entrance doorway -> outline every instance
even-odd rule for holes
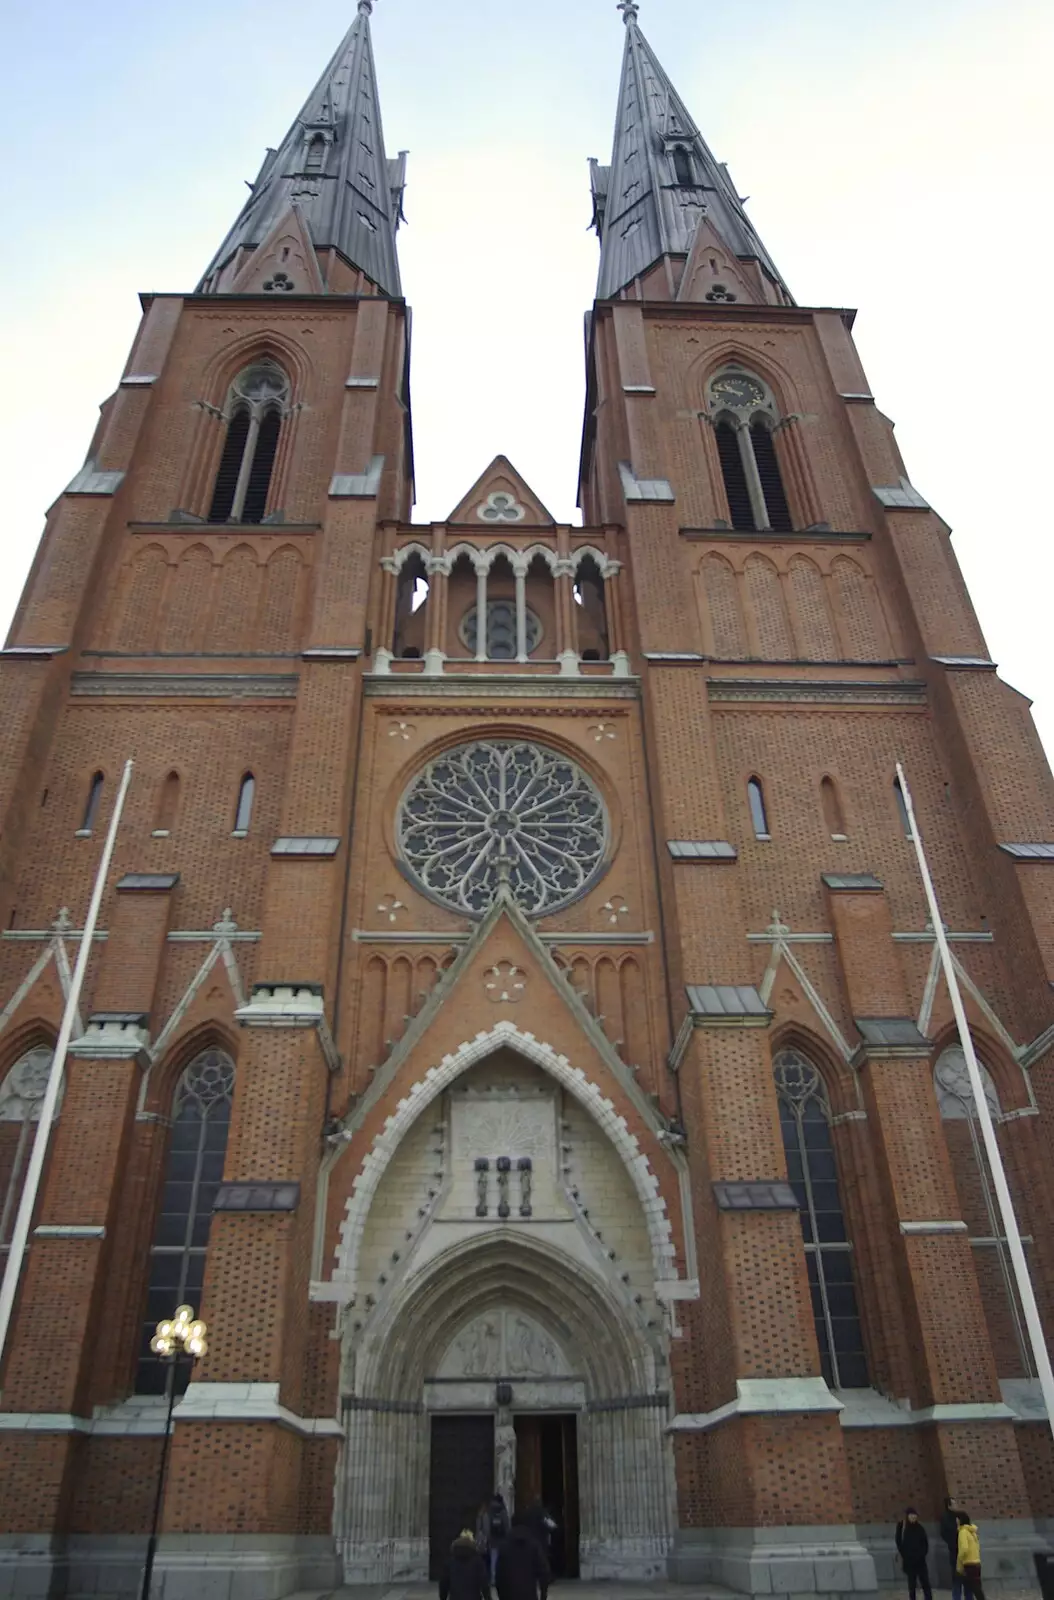
[[[517,1450],[516,1483],[516,1511],[523,1512],[539,1499],[557,1526],[550,1536],[549,1556],[554,1576],[570,1578],[579,1576],[579,1533],[577,1419],[574,1414],[538,1415],[514,1415]]]
[[[439,1577],[453,1541],[464,1527],[474,1528],[476,1514],[481,1504],[489,1501],[494,1489],[495,1455],[494,1419],[492,1415],[438,1415],[431,1418],[429,1522],[429,1575],[433,1580]]]

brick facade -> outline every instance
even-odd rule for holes
[[[933,1071],[956,1038],[915,863],[892,786],[898,759],[908,773],[978,1045],[998,1097],[999,1136],[1048,1327],[1054,1308],[1049,1140],[1054,1127],[1052,865],[1000,847],[1054,839],[1054,789],[1024,701],[996,677],[941,519],[911,493],[890,427],[869,394],[844,312],[796,307],[754,267],[701,253],[666,261],[592,315],[581,528],[558,524],[501,457],[442,524],[413,524],[405,303],[321,252],[316,291],[275,294],[245,279],[221,292],[149,297],[124,379],[105,406],[85,474],[55,501],[0,667],[6,758],[0,766],[0,1176],[16,1200],[26,1155],[17,1063],[54,1040],[121,765],[135,763],[1,1376],[0,1574],[51,1562],[78,1593],[97,1550],[114,1595],[131,1590],[151,1508],[164,1401],[135,1391],[151,1274],[179,1176],[170,1164],[183,1074],[210,1048],[236,1063],[224,1184],[298,1187],[292,1209],[218,1209],[207,1232],[201,1305],[211,1349],[177,1410],[158,1578],[171,1600],[209,1580],[234,1595],[221,1541],[279,1594],[348,1577],[415,1576],[428,1560],[428,1424],[437,1410],[494,1414],[498,1470],[515,1414],[577,1414],[580,1561],[592,1575],[705,1575],[751,1590],[776,1530],[817,1589],[874,1588],[874,1552],[907,1496],[932,1520],[949,1491],[992,1527],[1010,1575],[1054,1509],[1054,1461],[968,1116],[942,1115]],[[529,873],[492,877],[486,902],[461,910],[408,866],[402,798],[421,773],[475,741],[540,751],[602,806],[603,857],[553,911],[529,912]],[[830,1386],[817,1326],[798,1210],[727,1208],[714,1185],[786,1184],[789,1164],[772,1062],[784,1050],[814,1066],[841,1201],[870,1386]],[[732,528],[709,384],[727,369],[754,374],[779,409],[774,450],[795,531]],[[207,521],[239,373],[272,362],[287,384],[263,521]],[[916,1024],[913,1049],[876,1045],[857,1019]],[[717,270],[741,286],[734,304],[703,293]],[[130,1046],[107,1049],[116,1016],[134,1020]],[[703,988],[758,1002],[707,1009]],[[762,786],[766,826],[751,815],[748,782]],[[246,775],[254,781],[247,826],[235,814]],[[104,776],[99,811],[84,817],[94,774]],[[849,1576],[820,1576],[821,1544]]]

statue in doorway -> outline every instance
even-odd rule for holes
[[[495,1476],[496,1486],[510,1511],[515,1505],[516,1457],[517,1447],[515,1428],[512,1424],[499,1421],[495,1429]]]

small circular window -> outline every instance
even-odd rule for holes
[[[503,872],[520,907],[530,917],[554,912],[581,896],[601,870],[609,841],[609,821],[603,800],[594,783],[575,762],[546,747],[526,742],[488,741],[461,745],[436,758],[415,777],[401,799],[397,817],[398,849],[412,877],[430,895],[463,914],[480,917],[493,903]]]
[[[515,602],[507,600],[495,600],[487,602],[487,660],[515,660],[517,655],[516,616]],[[459,630],[459,637],[468,650],[475,654],[478,647],[478,623],[477,606],[472,606],[464,615]],[[528,608],[526,612],[526,650],[528,655],[533,653],[542,637],[542,625],[536,614]]]

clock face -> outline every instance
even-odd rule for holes
[[[715,398],[733,407],[742,409],[765,404],[765,392],[758,382],[745,375],[729,373],[716,378],[712,386],[712,392]]]

